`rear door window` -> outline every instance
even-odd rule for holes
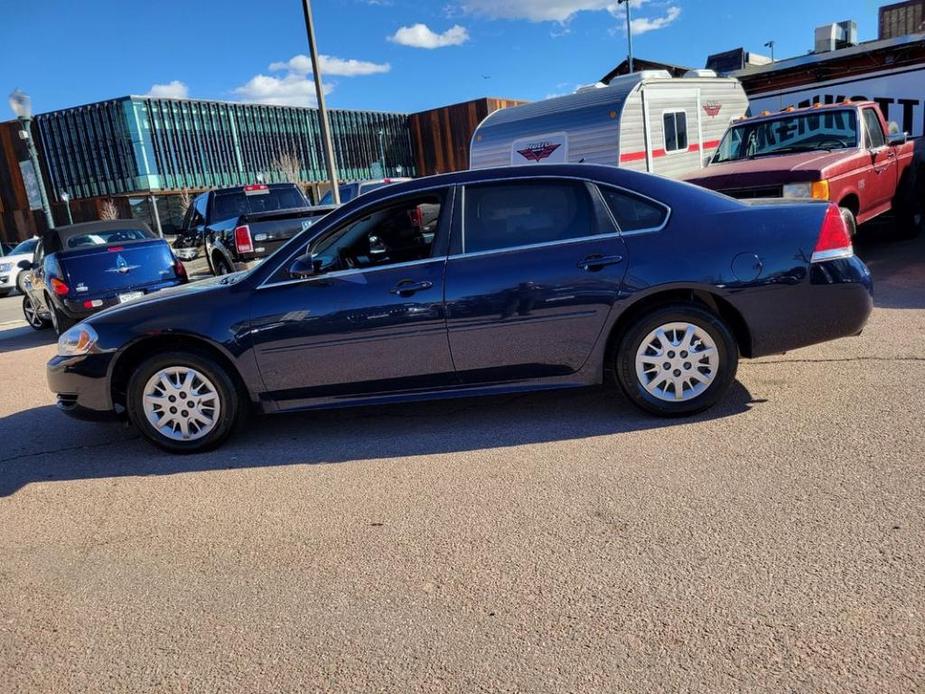
[[[72,249],[109,245],[157,238],[153,233],[142,229],[129,229],[102,230],[76,236],[69,237],[66,242],[67,248]]]
[[[466,186],[464,198],[463,252],[468,253],[490,251],[529,245],[562,241],[590,236],[597,233],[594,211],[588,190],[584,183],[576,181],[554,181],[534,180],[529,182],[494,183],[483,185]]]
[[[656,229],[662,226],[667,219],[668,211],[666,207],[658,203],[621,190],[610,188],[601,188],[601,193],[621,231],[626,232]]]

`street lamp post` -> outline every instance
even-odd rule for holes
[[[634,64],[632,38],[631,2],[631,0],[617,0],[618,5],[622,4],[626,4],[626,14],[628,43],[628,73],[634,73]]]
[[[770,49],[771,54],[770,59],[771,57],[771,63],[775,63],[775,56],[774,52],[775,46],[775,42],[776,41],[772,40],[764,44],[764,46]]]
[[[31,121],[32,117],[31,98],[21,90],[17,89],[9,95],[9,103],[20,124],[20,138],[25,142],[36,179],[42,206],[45,215],[48,228],[53,230],[55,226],[45,187],[37,152],[31,136]]]
[[[60,194],[61,201],[65,203],[67,212],[68,224],[71,225],[74,223],[70,204],[70,196],[68,192],[62,191]]]
[[[334,205],[340,205],[340,195],[337,176],[333,145],[330,134],[330,128],[323,90],[322,78],[319,65],[310,0],[302,0],[303,12],[315,86],[321,130],[321,134],[324,146],[327,171],[331,187]]]

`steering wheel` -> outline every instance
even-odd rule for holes
[[[834,144],[836,146],[834,148],[843,148],[847,146],[845,142],[839,139],[833,139],[829,140],[824,140],[819,143],[819,147],[823,149],[829,149],[833,148],[826,145]]]

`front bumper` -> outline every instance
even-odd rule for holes
[[[113,406],[109,378],[109,368],[114,355],[110,353],[102,353],[67,357],[55,356],[47,364],[46,371],[49,388],[57,397],[57,406],[60,411],[77,418],[98,420],[117,418],[122,414]]]

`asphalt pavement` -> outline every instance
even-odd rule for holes
[[[7,322],[20,299],[0,302],[0,692],[128,691],[330,691],[923,692],[925,677],[925,242],[867,240],[859,246],[877,281],[877,308],[862,336],[744,363],[725,403],[691,420],[659,420],[639,413],[615,392],[603,389],[260,418],[218,452],[175,458],[149,447],[130,427],[74,422],[56,412],[44,383],[44,363],[54,352],[54,336]]]

